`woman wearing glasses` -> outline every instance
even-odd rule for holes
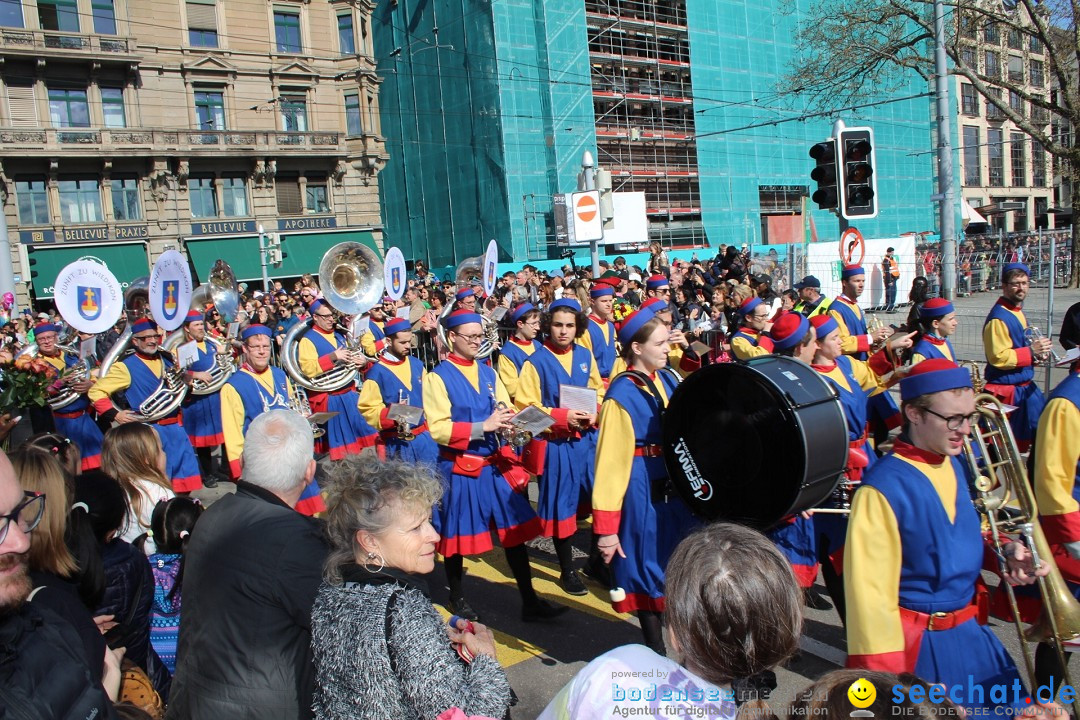
[[[976,406],[969,370],[944,359],[927,359],[915,366],[900,383],[904,427],[892,450],[867,472],[852,504],[844,561],[847,608],[848,666],[895,673],[914,673],[930,683],[944,685],[947,693],[958,686],[962,696],[982,714],[999,705],[1025,708],[1024,699],[1010,691],[1004,703],[990,690],[991,686],[1022,687],[1014,662],[993,632],[980,623],[976,589],[981,576],[984,548],[979,516],[970,500],[967,463],[960,457]],[[1010,573],[1004,579],[1012,584],[1029,584],[1048,571],[1047,565],[1035,572],[1030,554],[1022,543],[1010,543],[1003,548]],[[972,686],[984,689],[976,695],[969,690]]]

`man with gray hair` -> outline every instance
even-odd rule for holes
[[[320,521],[302,515],[293,508],[314,475],[313,438],[309,422],[292,410],[276,409],[257,416],[247,429],[242,456],[242,476],[234,495],[226,495],[202,514],[186,551],[182,613],[175,673],[167,716],[169,720],[216,718],[244,720],[312,718],[313,673],[310,639],[311,613],[327,552]]]

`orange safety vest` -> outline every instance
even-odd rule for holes
[[[889,272],[892,277],[897,278],[901,275],[898,266],[898,264],[895,258],[889,256],[885,256],[884,260],[889,263],[890,268]]]

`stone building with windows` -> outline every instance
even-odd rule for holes
[[[259,229],[280,233],[287,258],[269,276],[288,278],[315,271],[325,250],[341,240],[381,243],[381,226],[376,175],[386,160],[379,124],[378,87],[369,29],[372,6],[367,0],[0,0],[0,185],[21,306],[50,299],[57,270],[84,254],[105,259],[123,285],[148,272],[149,263],[168,247],[186,251],[199,281],[218,257],[230,263],[241,281],[261,278]]]
[[[964,200],[987,220],[988,230],[1025,231],[1054,226],[1052,207],[1054,195],[1049,158],[1042,145],[1021,130],[998,108],[977,93],[973,85],[964,78],[956,75],[955,87],[960,155],[959,177]],[[968,15],[961,15],[957,34],[962,64],[979,69],[980,74],[1029,93],[1051,99],[1051,81],[1041,41],[1016,29],[978,21]],[[997,88],[996,92],[1013,110],[1039,124],[1050,125],[1049,112],[1026,101],[1020,94],[1007,88]]]

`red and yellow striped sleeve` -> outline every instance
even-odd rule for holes
[[[618,534],[621,517],[621,508],[629,483],[634,457],[635,437],[632,419],[626,409],[614,399],[608,399],[603,403],[599,418],[599,429],[595,459],[595,482],[592,496],[594,533],[601,535]]]
[[[129,370],[123,362],[115,362],[110,368],[106,376],[101,378],[91,386],[88,392],[88,397],[97,412],[101,414],[116,409],[110,396],[130,387],[131,381]]]
[[[1031,347],[1014,348],[1011,336],[1005,323],[998,319],[991,319],[983,328],[984,353],[987,361],[990,365],[1002,370],[1010,370],[1018,368],[1031,366],[1033,362]]]
[[[245,414],[243,402],[239,394],[233,386],[227,383],[222,388],[219,394],[221,405],[222,424],[226,456],[229,469],[230,477],[235,480],[241,476],[241,460],[244,444],[243,426]]]
[[[365,379],[360,389],[358,401],[358,408],[367,423],[377,429],[388,429],[394,427],[395,422],[386,418],[388,408],[382,396],[379,385],[371,379]]]
[[[1034,486],[1043,528],[1048,541],[1054,544],[1062,544],[1080,542],[1080,505],[1073,496],[1073,490],[1076,483],[1077,464],[1080,459],[1080,409],[1067,398],[1052,398],[1045,407],[1039,419],[1036,444],[1037,448],[1034,481]]]
[[[842,353],[846,355],[853,355],[862,352],[869,352],[870,348],[870,339],[869,335],[852,335],[848,328],[845,320],[839,312],[833,309],[829,309],[829,314],[838,324],[840,333]]]
[[[772,343],[768,338],[762,338],[757,346],[745,338],[740,336],[734,336],[731,341],[732,352],[738,360],[747,360],[754,357],[771,354],[773,350]]]
[[[873,487],[863,486],[854,495],[844,551],[845,596],[847,611],[848,666],[896,673],[911,670],[905,666],[905,642],[899,611],[899,589],[902,564],[900,536],[895,515],[885,497]]]
[[[335,361],[332,353],[320,356],[313,342],[305,337],[299,340],[297,347],[298,358],[300,369],[307,377],[314,377],[334,367]],[[335,348],[337,345],[336,336],[324,336]]]

